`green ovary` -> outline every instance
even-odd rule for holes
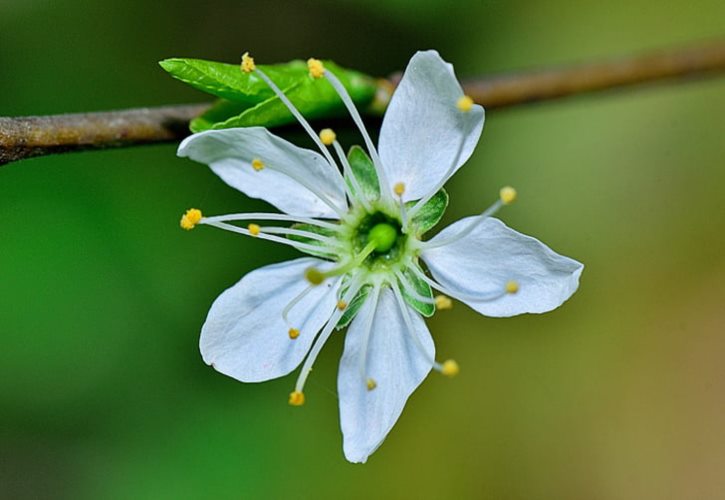
[[[395,244],[398,237],[398,230],[393,225],[386,223],[378,223],[371,228],[367,236],[368,242],[375,242],[375,252],[380,253],[388,252]]]

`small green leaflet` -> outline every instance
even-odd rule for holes
[[[421,279],[412,271],[407,266],[402,272],[408,283],[413,286],[416,292],[421,295],[428,298],[433,299],[433,293],[431,288],[426,282]],[[412,307],[422,315],[426,317],[431,317],[435,311],[435,304],[420,302],[408,294],[405,287],[401,285],[401,292],[405,301]]]
[[[353,299],[347,306],[343,314],[337,324],[335,329],[339,330],[349,325],[350,322],[354,319],[357,314],[372,290],[372,285],[367,285],[362,287],[355,297]],[[349,286],[349,281],[347,275],[343,280],[340,295],[343,296]]]
[[[421,208],[412,219],[411,223],[417,227],[417,234],[422,235],[437,225],[443,216],[448,205],[449,197],[445,190],[441,189],[429,200]],[[416,203],[414,200],[406,203],[408,209],[412,208]]]
[[[296,120],[265,82],[255,73],[243,73],[238,65],[195,59],[173,58],[160,61],[160,66],[174,77],[195,88],[221,98],[207,112],[193,120],[190,127],[193,132],[214,129],[247,126],[262,126],[269,127],[287,124]],[[346,116],[346,108],[330,84],[323,79],[315,80],[308,75],[307,65],[304,61],[296,60],[288,63],[259,66],[281,89],[306,118],[310,119]],[[358,107],[365,108],[371,104],[377,90],[376,79],[355,71],[345,69],[330,61],[324,61],[325,67],[339,78]]]
[[[361,146],[355,145],[348,151],[348,160],[351,169],[365,197],[369,200],[373,200],[379,198],[380,192],[378,177],[373,162]],[[346,180],[351,190],[357,197],[353,183],[348,179]]]

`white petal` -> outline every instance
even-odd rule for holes
[[[404,75],[393,96],[384,118],[380,134],[379,154],[388,179],[392,186],[401,181],[406,185],[404,200],[420,199],[435,187],[444,177],[452,175],[471,155],[477,144],[483,128],[484,109],[476,104],[469,112],[461,112],[456,105],[463,92],[454,74],[452,66],[444,61],[437,51],[417,52],[410,61]],[[463,148],[456,164],[456,170],[450,171],[462,142]]]
[[[267,201],[282,211],[294,215],[311,217],[338,218],[337,214],[312,191],[320,192],[339,208],[346,208],[344,187],[339,177],[333,173],[332,168],[321,155],[313,151],[295,146],[260,127],[203,131],[186,138],[180,145],[177,154],[208,165],[224,182],[251,197]],[[267,166],[258,172],[251,165],[253,159],[259,159]],[[291,173],[291,176],[276,170],[275,167]]]
[[[422,257],[434,278],[442,285],[449,289],[452,295],[482,314],[495,317],[506,317],[524,313],[543,313],[557,308],[576,291],[583,265],[575,260],[559,255],[538,240],[512,230],[496,218],[487,218],[467,236],[451,244],[424,251]],[[519,283],[519,291],[514,294],[507,294],[493,301],[463,299],[460,295],[486,296],[503,289],[510,279]],[[473,218],[467,218],[458,221],[443,230],[430,241],[434,242],[449,238],[466,228]]]
[[[411,335],[415,335],[428,354],[429,359],[433,359],[435,354],[434,344],[426,325],[418,314],[409,309],[414,332],[408,331],[394,294],[388,287],[381,292],[373,321],[367,349],[366,373],[361,372],[361,353],[364,348],[365,319],[374,305],[372,300],[368,300],[363,306],[348,330],[338,376],[341,424],[344,440],[344,454],[350,462],[363,463],[380,445],[399,417],[408,398],[431,370],[432,364],[421,352]],[[367,376],[377,381],[377,388],[368,391],[366,383]]]
[[[332,314],[336,306],[340,280],[329,280],[311,290],[291,311],[288,317],[292,325],[300,330],[300,336],[294,340],[289,337],[289,328],[282,318],[282,312],[289,302],[309,286],[303,275],[307,268],[315,266],[323,270],[330,267],[331,263],[312,258],[302,258],[264,267],[251,272],[217,298],[210,310],[203,326],[200,341],[200,348],[203,359],[218,371],[243,382],[259,382],[286,375],[298,366],[308,351],[316,335]]]

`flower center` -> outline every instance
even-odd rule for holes
[[[374,251],[364,260],[364,265],[371,270],[381,270],[400,261],[404,254],[408,236],[403,233],[400,221],[380,211],[376,211],[365,215],[360,219],[354,231],[352,241],[356,254],[370,244],[374,244]]]

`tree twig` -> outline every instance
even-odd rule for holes
[[[645,83],[670,78],[687,77],[725,71],[725,40],[692,47],[619,58],[601,62],[484,77],[464,82],[465,92],[477,102],[488,108],[503,108],[536,101],[549,100],[572,95]],[[188,121],[208,108],[209,104],[193,104],[103,112],[33,117],[0,117],[0,165],[26,158],[64,152],[176,141],[188,135]],[[394,85],[399,76],[391,78]]]

